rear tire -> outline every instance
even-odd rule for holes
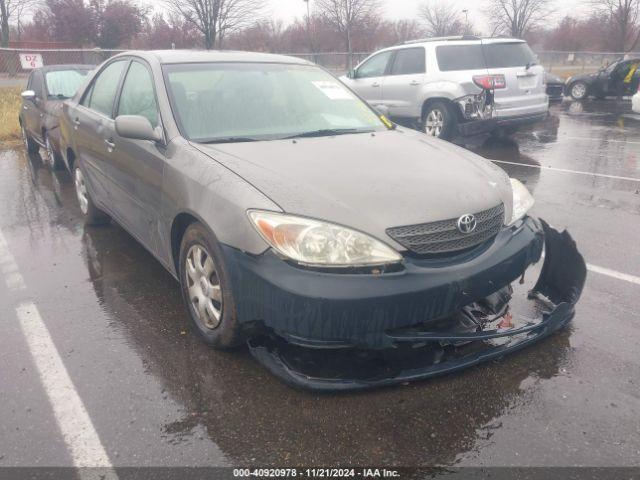
[[[107,223],[110,221],[110,217],[103,211],[96,207],[88,191],[83,174],[80,168],[76,165],[74,169],[74,182],[77,198],[82,212],[85,219],[85,223],[89,225],[99,225]]]
[[[44,136],[46,156],[46,159],[49,166],[52,170],[59,170],[63,165],[60,155],[56,153],[51,142],[49,135],[45,131]]]
[[[23,141],[26,151],[30,154],[34,154],[38,153],[39,149],[39,145],[30,137],[23,125],[21,125],[21,133]]]
[[[453,137],[457,123],[454,113],[448,104],[442,101],[437,101],[429,104],[423,113],[422,124],[423,132],[430,136],[445,140],[449,140]]]
[[[586,83],[582,81],[576,81],[570,85],[569,89],[569,93],[573,100],[585,100],[588,96],[588,87]]]
[[[181,241],[179,264],[179,273],[182,295],[190,316],[192,328],[204,342],[216,349],[230,349],[239,345],[244,340],[239,326],[234,299],[222,251],[213,235],[201,223],[195,222],[188,227]]]

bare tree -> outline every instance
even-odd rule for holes
[[[220,46],[225,36],[234,31],[246,27],[258,19],[265,3],[260,0],[164,0],[169,9],[191,23],[200,31],[204,38],[204,45],[208,49]]]
[[[488,4],[489,8],[488,12],[489,22],[493,28],[493,34],[503,34],[518,38],[522,38],[527,31],[536,26],[543,20],[553,13],[549,0],[488,0]]]
[[[24,16],[41,3],[40,0],[0,0],[0,45],[7,48],[9,41],[10,25],[15,18],[17,22],[18,32],[21,32],[21,20]]]
[[[354,28],[365,22],[371,17],[379,15],[380,0],[316,0],[316,7],[319,13],[326,17],[329,22],[343,35],[346,49],[348,53],[348,60],[347,65],[350,72],[353,67],[352,33]]]
[[[640,0],[601,0],[593,2],[595,13],[600,15],[606,19],[602,23],[605,30],[606,42],[610,48],[618,52],[627,52],[633,50],[637,45],[640,39]]]
[[[460,16],[461,11],[457,9],[455,5],[445,1],[429,1],[421,6],[419,10],[419,15],[425,23],[427,34],[434,37],[440,37],[454,35],[459,35],[465,33],[467,27]]]

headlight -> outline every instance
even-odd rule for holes
[[[348,267],[382,265],[401,262],[402,258],[400,254],[385,244],[365,234],[347,228],[316,220],[278,213],[252,210],[248,212],[253,225],[269,245],[282,255],[301,264],[318,266],[335,267]]]
[[[510,178],[513,195],[513,211],[512,218],[509,224],[509,226],[525,216],[535,203],[534,199],[525,186],[519,181],[516,179]]]

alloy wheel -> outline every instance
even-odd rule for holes
[[[441,135],[444,125],[444,115],[440,109],[432,109],[427,116],[425,124],[425,132],[429,135],[436,137],[438,137]]]
[[[576,99],[583,99],[586,94],[586,87],[582,82],[581,84],[580,82],[573,85],[571,91],[571,95]]]
[[[24,126],[21,126],[21,134],[24,146],[28,153],[29,149],[29,143],[27,134],[25,129]]]
[[[47,160],[49,164],[52,169],[55,167],[55,154],[48,135],[45,135],[45,144],[46,150]]]
[[[78,199],[82,213],[86,215],[89,209],[89,199],[85,181],[82,173],[79,167],[75,169],[74,181],[77,199]]]
[[[223,300],[221,286],[213,258],[203,245],[195,244],[189,250],[186,257],[185,270],[188,294],[193,310],[202,326],[210,330],[216,329],[220,324],[222,316]]]

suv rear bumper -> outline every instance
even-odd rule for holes
[[[468,136],[489,133],[501,127],[516,127],[533,124],[543,120],[548,116],[548,112],[543,112],[541,113],[531,114],[507,117],[495,117],[490,119],[470,121],[458,124],[458,131],[461,136]]]

